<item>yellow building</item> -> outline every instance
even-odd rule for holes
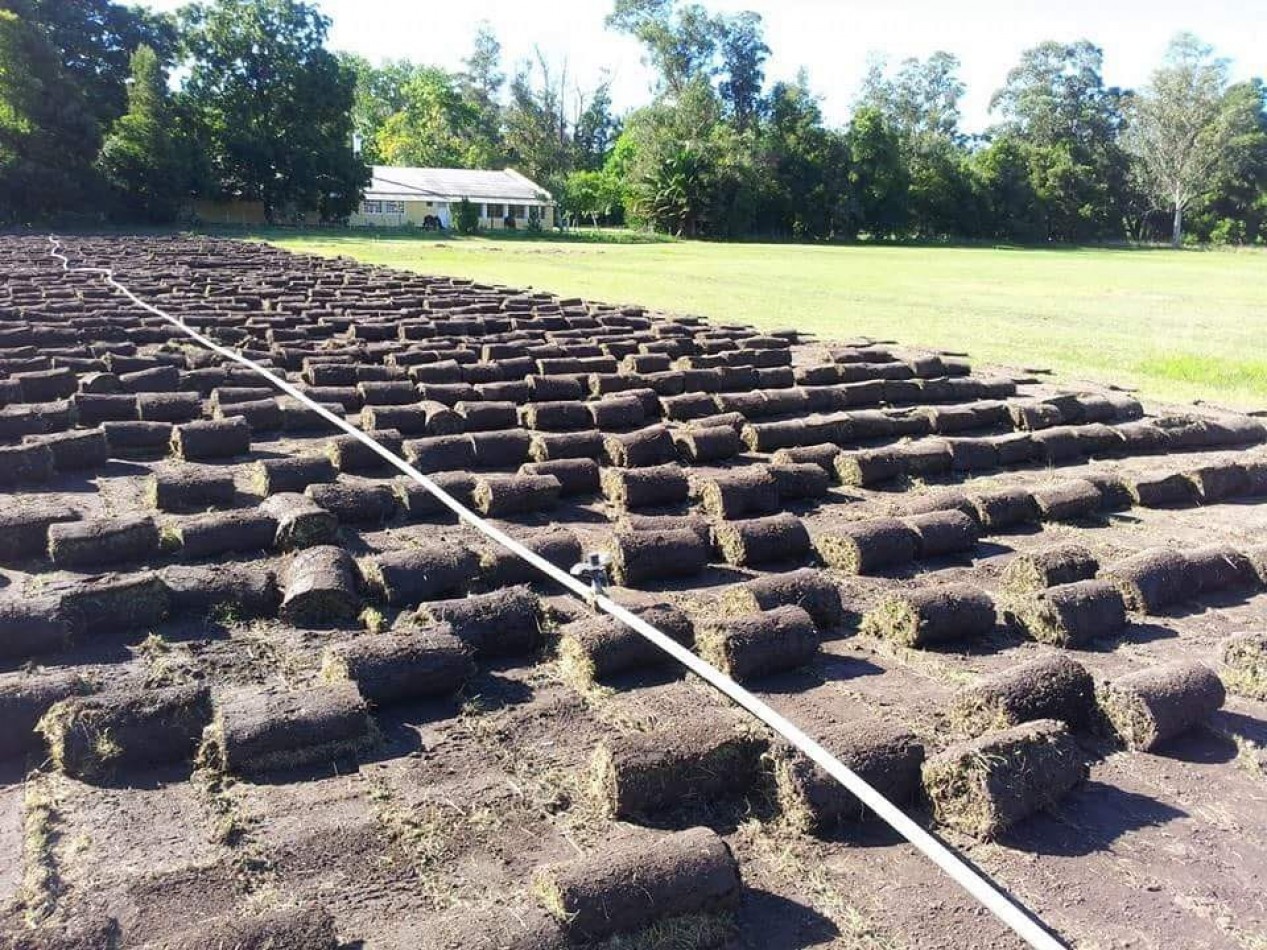
[[[349,226],[402,227],[437,223],[446,230],[452,227],[458,203],[464,198],[478,208],[481,229],[500,229],[507,226],[508,219],[513,219],[517,228],[524,228],[535,215],[545,227],[553,226],[555,202],[549,192],[511,168],[498,171],[435,168],[372,166],[372,179],[358,208],[348,219]]]

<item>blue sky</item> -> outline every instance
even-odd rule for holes
[[[1176,31],[1193,31],[1231,61],[1233,77],[1267,76],[1267,0],[960,0],[956,3],[922,0],[702,0],[713,11],[755,10],[763,16],[773,55],[767,67],[768,79],[792,78],[803,65],[831,123],[846,122],[869,56],[879,54],[893,62],[943,49],[959,56],[968,90],[964,103],[964,128],[979,131],[989,124],[988,101],[1025,48],[1047,39],[1066,41],[1088,38],[1105,50],[1105,81],[1122,86],[1143,86]],[[612,76],[614,103],[623,110],[647,99],[653,74],[641,63],[641,50],[634,41],[605,30],[602,22],[611,5],[605,0],[320,0],[319,5],[332,20],[331,47],[360,53],[371,59],[406,58],[456,69],[467,52],[477,23],[487,19],[501,40],[508,72],[538,46],[585,88],[591,86],[606,70]],[[151,8],[170,10],[182,5],[182,0],[147,0]]]

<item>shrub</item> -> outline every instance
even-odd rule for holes
[[[467,199],[463,198],[458,202],[454,215],[454,224],[458,232],[462,234],[473,234],[479,231],[479,209]]]

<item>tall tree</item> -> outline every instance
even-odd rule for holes
[[[174,220],[190,186],[190,167],[184,142],[179,133],[174,113],[170,106],[166,76],[155,50],[142,44],[133,55],[128,110],[115,124],[103,144],[98,163],[107,182],[115,190],[124,218],[160,223]]]
[[[1032,186],[1042,207],[1048,239],[1077,240],[1120,233],[1127,199],[1128,161],[1117,140],[1123,123],[1123,91],[1105,86],[1101,74],[1103,51],[1085,40],[1069,44],[1047,42],[1023,52],[1020,64],[1009,72],[1005,85],[995,93],[990,106],[1001,114],[1003,120],[992,135],[1012,137],[1026,153]]]
[[[353,152],[352,124],[355,78],[352,72],[324,47],[330,22],[314,7],[298,0],[215,0],[186,8],[182,15],[186,43],[193,60],[183,91],[202,129],[211,167],[220,190],[227,196],[261,201],[270,220],[280,212],[296,214],[315,208],[325,217],[342,217],[354,207],[368,175],[365,166]]]
[[[740,131],[749,127],[756,119],[764,84],[764,64],[771,51],[765,43],[761,16],[755,12],[745,11],[734,15],[719,18],[716,26],[720,39],[720,48],[724,77],[719,90],[729,116]]]
[[[407,91],[409,84],[423,69],[408,60],[386,60],[375,66],[365,58],[356,54],[342,52],[337,55],[344,68],[355,77],[355,88],[352,112],[353,131],[364,158],[372,164],[380,160],[376,145],[378,133],[389,117],[404,109],[407,104]]]
[[[501,69],[501,45],[488,22],[482,22],[478,27],[474,38],[472,51],[464,62],[466,70],[463,76],[463,95],[474,109],[481,138],[486,142],[490,152],[503,152],[500,140],[502,113],[499,98],[506,78]]]
[[[384,164],[432,167],[485,167],[494,160],[494,146],[484,137],[476,107],[462,95],[457,78],[436,67],[420,67],[406,84],[402,92],[403,107],[384,120],[374,138],[374,153]]]
[[[716,56],[720,37],[718,23],[702,5],[694,3],[678,7],[675,0],[616,0],[614,9],[606,21],[609,27],[632,36],[641,42],[647,50],[648,60],[658,74],[661,92],[673,97],[681,95],[692,81],[701,77],[711,79],[717,72]]]
[[[909,185],[908,171],[902,160],[900,140],[895,130],[889,127],[880,110],[864,106],[853,116],[846,135],[850,158],[848,178],[850,189],[850,231],[855,235],[865,231],[877,240],[902,234],[909,223],[908,193]]]
[[[127,107],[127,81],[130,73],[132,52],[141,44],[150,46],[165,63],[176,53],[177,37],[175,25],[169,17],[155,14],[139,6],[127,6],[108,0],[0,0],[0,10],[10,10],[39,31],[56,51],[66,78],[75,86],[102,133]]]
[[[573,141],[576,156],[575,163],[579,169],[594,170],[601,168],[620,134],[621,124],[613,112],[610,91],[610,80],[604,77],[589,95],[581,99],[579,113],[574,124]]]
[[[1191,34],[1183,33],[1173,39],[1160,68],[1154,72],[1150,85],[1135,97],[1125,141],[1138,166],[1144,187],[1160,207],[1173,211],[1172,242],[1176,247],[1182,243],[1184,213],[1195,201],[1207,193],[1216,174],[1236,157],[1228,149],[1238,135],[1252,128],[1254,113],[1238,107],[1239,99],[1228,96],[1227,61],[1214,57],[1212,49]]]
[[[67,211],[89,212],[93,207],[95,178],[92,166],[99,140],[95,119],[73,81],[65,72],[56,49],[36,26],[8,10],[0,10],[0,221],[7,223],[30,223]]]

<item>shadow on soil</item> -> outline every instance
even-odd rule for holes
[[[1163,825],[1178,818],[1186,817],[1186,812],[1147,796],[1090,780],[1069,795],[1058,809],[1051,814],[1036,816],[1000,837],[999,843],[1017,850],[1055,856],[1075,857],[1084,856],[1109,848],[1117,839],[1130,832]]]
[[[842,935],[840,930],[831,920],[807,906],[758,888],[746,888],[737,917],[739,936],[732,946],[753,950],[800,950],[829,943]]]

